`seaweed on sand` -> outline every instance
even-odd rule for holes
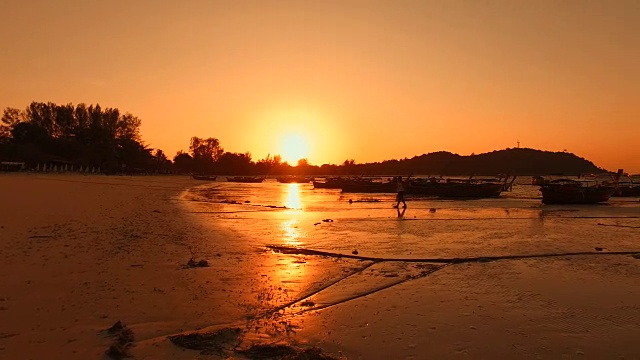
[[[129,352],[129,348],[134,339],[133,331],[130,329],[120,321],[118,321],[112,326],[106,330],[108,334],[114,338],[114,341],[109,347],[106,351],[106,355],[113,359],[119,360],[125,358],[131,357]]]
[[[250,348],[243,350],[238,350],[237,352],[251,359],[262,360],[273,360],[277,359],[288,360],[335,360],[339,359],[323,353],[321,349],[316,347],[300,350],[289,345],[281,344],[253,344]]]
[[[243,340],[243,331],[239,328],[224,328],[213,332],[183,334],[168,336],[169,340],[176,345],[186,349],[197,350],[203,355],[231,356],[235,354],[251,359],[262,360],[337,360],[339,359],[326,354],[319,348],[315,347],[302,349],[286,344],[281,343],[277,344],[254,344],[247,348],[238,348]]]
[[[168,337],[170,341],[176,345],[187,349],[198,350],[204,355],[221,355],[226,351],[232,351],[241,341],[242,330],[238,328],[224,328],[213,332],[205,333],[196,333],[173,335]]]
[[[204,260],[201,260],[197,261],[192,258],[191,258],[184,267],[186,268],[205,267],[209,267],[208,261]]]

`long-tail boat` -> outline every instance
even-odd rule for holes
[[[341,189],[343,184],[346,179],[344,179],[341,177],[328,177],[323,180],[325,181],[314,179],[312,182],[315,190],[316,189]]]
[[[192,178],[196,180],[213,181],[215,181],[217,177],[218,176],[212,175],[192,175]]]
[[[640,175],[633,175],[623,181],[619,181],[618,186],[618,190],[611,196],[624,197],[640,197]]]
[[[607,202],[612,195],[618,190],[618,181],[622,173],[621,168],[616,175],[613,182],[605,182],[583,181],[568,179],[559,179],[543,182],[540,188],[542,195],[542,204],[591,204]]]
[[[303,176],[281,176],[276,178],[276,180],[280,183],[308,183],[314,180],[314,178],[313,177]]]
[[[429,178],[431,179],[413,181],[407,190],[407,194],[423,196],[431,196],[446,199],[475,199],[499,197],[502,191],[506,190],[512,185],[513,181],[508,185],[506,179],[503,183],[497,179],[447,179]]]
[[[263,182],[266,178],[267,177],[261,177],[241,176],[237,176],[235,177],[228,177],[226,178],[228,182],[250,183],[259,183]]]

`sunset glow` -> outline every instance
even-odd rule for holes
[[[303,135],[299,134],[287,134],[283,136],[281,144],[280,153],[282,160],[287,162],[292,165],[296,165],[298,161],[303,158],[308,158],[309,154],[309,144],[307,139]]]
[[[280,153],[290,164],[305,156],[311,164],[340,163],[349,158],[361,163],[403,158],[441,150],[466,155],[518,146],[551,151],[566,150],[606,168],[640,172],[640,147],[620,144],[635,144],[640,128],[640,73],[636,62],[640,55],[640,8],[637,1],[623,0],[605,4],[600,0],[570,1],[408,1],[399,3],[391,1],[283,1],[240,2],[213,0],[189,2],[156,1],[128,2],[82,2],[82,6],[52,2],[9,1],[3,9],[6,18],[0,25],[0,43],[7,52],[0,60],[0,107],[23,108],[32,101],[64,103],[95,103],[133,113],[142,119],[141,136],[150,147],[163,149],[171,158],[179,150],[187,150],[191,136],[218,138],[225,150],[252,154],[254,159]],[[94,23],[93,14],[100,14],[99,24]]]

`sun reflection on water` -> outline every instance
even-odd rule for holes
[[[292,211],[286,213],[292,217],[282,222],[281,227],[283,231],[283,240],[286,245],[295,246],[299,246],[300,244],[299,238],[301,237],[301,231],[298,227],[298,214],[300,214],[302,210],[302,203],[300,195],[300,184],[292,183],[287,185],[283,193],[284,203],[287,208],[292,209]]]
[[[283,240],[286,245],[292,246],[296,246],[300,245],[299,239],[301,235],[301,232],[297,225],[297,219],[292,219],[283,222],[281,226],[284,233],[283,236]]]
[[[286,217],[282,222],[280,226],[282,233],[282,243],[287,246],[298,247],[302,246],[300,239],[305,234],[300,228],[300,218],[303,214],[300,190],[300,184],[292,183],[285,186],[282,195],[284,204],[289,210],[285,212]],[[283,283],[288,284],[299,284],[303,283],[306,276],[306,262],[295,256],[279,257],[277,269],[278,278],[282,283],[277,284],[281,287]]]
[[[287,189],[284,195],[285,197],[284,202],[286,207],[292,209],[302,209],[302,203],[300,197],[300,184],[295,183],[287,184]]]

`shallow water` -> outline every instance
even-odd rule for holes
[[[316,344],[334,353],[343,352],[351,358],[403,358],[450,357],[453,352],[468,353],[480,358],[520,357],[522,348],[527,356],[539,355],[570,356],[587,350],[596,357],[611,357],[607,346],[597,345],[588,334],[599,334],[612,347],[630,349],[631,338],[620,335],[637,332],[637,289],[629,284],[638,275],[637,254],[605,254],[613,252],[640,252],[640,203],[637,198],[613,198],[605,205],[542,205],[538,187],[520,184],[496,199],[465,200],[408,199],[408,208],[403,214],[391,207],[395,202],[394,194],[341,194],[339,190],[313,189],[312,184],[282,184],[272,181],[256,184],[216,182],[195,186],[183,195],[189,211],[213,231],[224,229],[227,236],[208,247],[224,246],[222,258],[237,259],[237,268],[228,269],[249,280],[247,328],[256,330],[244,340],[258,342],[286,337],[286,341]],[[328,252],[344,257],[281,254],[268,251],[267,244]],[[541,255],[530,258],[512,258],[506,261],[455,261],[451,259],[521,255]],[[621,351],[621,356],[637,357],[635,350]],[[378,260],[344,258],[353,254]],[[613,302],[606,294],[625,294]],[[567,336],[577,340],[568,343]]]
[[[192,201],[192,211],[201,213],[205,220],[233,231],[254,246],[274,245],[290,246],[348,254],[357,251],[358,255],[386,258],[438,258],[590,251],[597,247],[612,251],[635,250],[640,229],[640,203],[637,198],[611,198],[607,204],[589,205],[543,205],[538,187],[516,183],[512,192],[506,192],[496,199],[464,200],[440,200],[424,198],[409,198],[407,211],[392,209],[394,194],[342,194],[340,190],[316,189],[310,184],[280,184],[271,179],[259,184],[215,182],[202,185],[190,190],[186,198]]]

